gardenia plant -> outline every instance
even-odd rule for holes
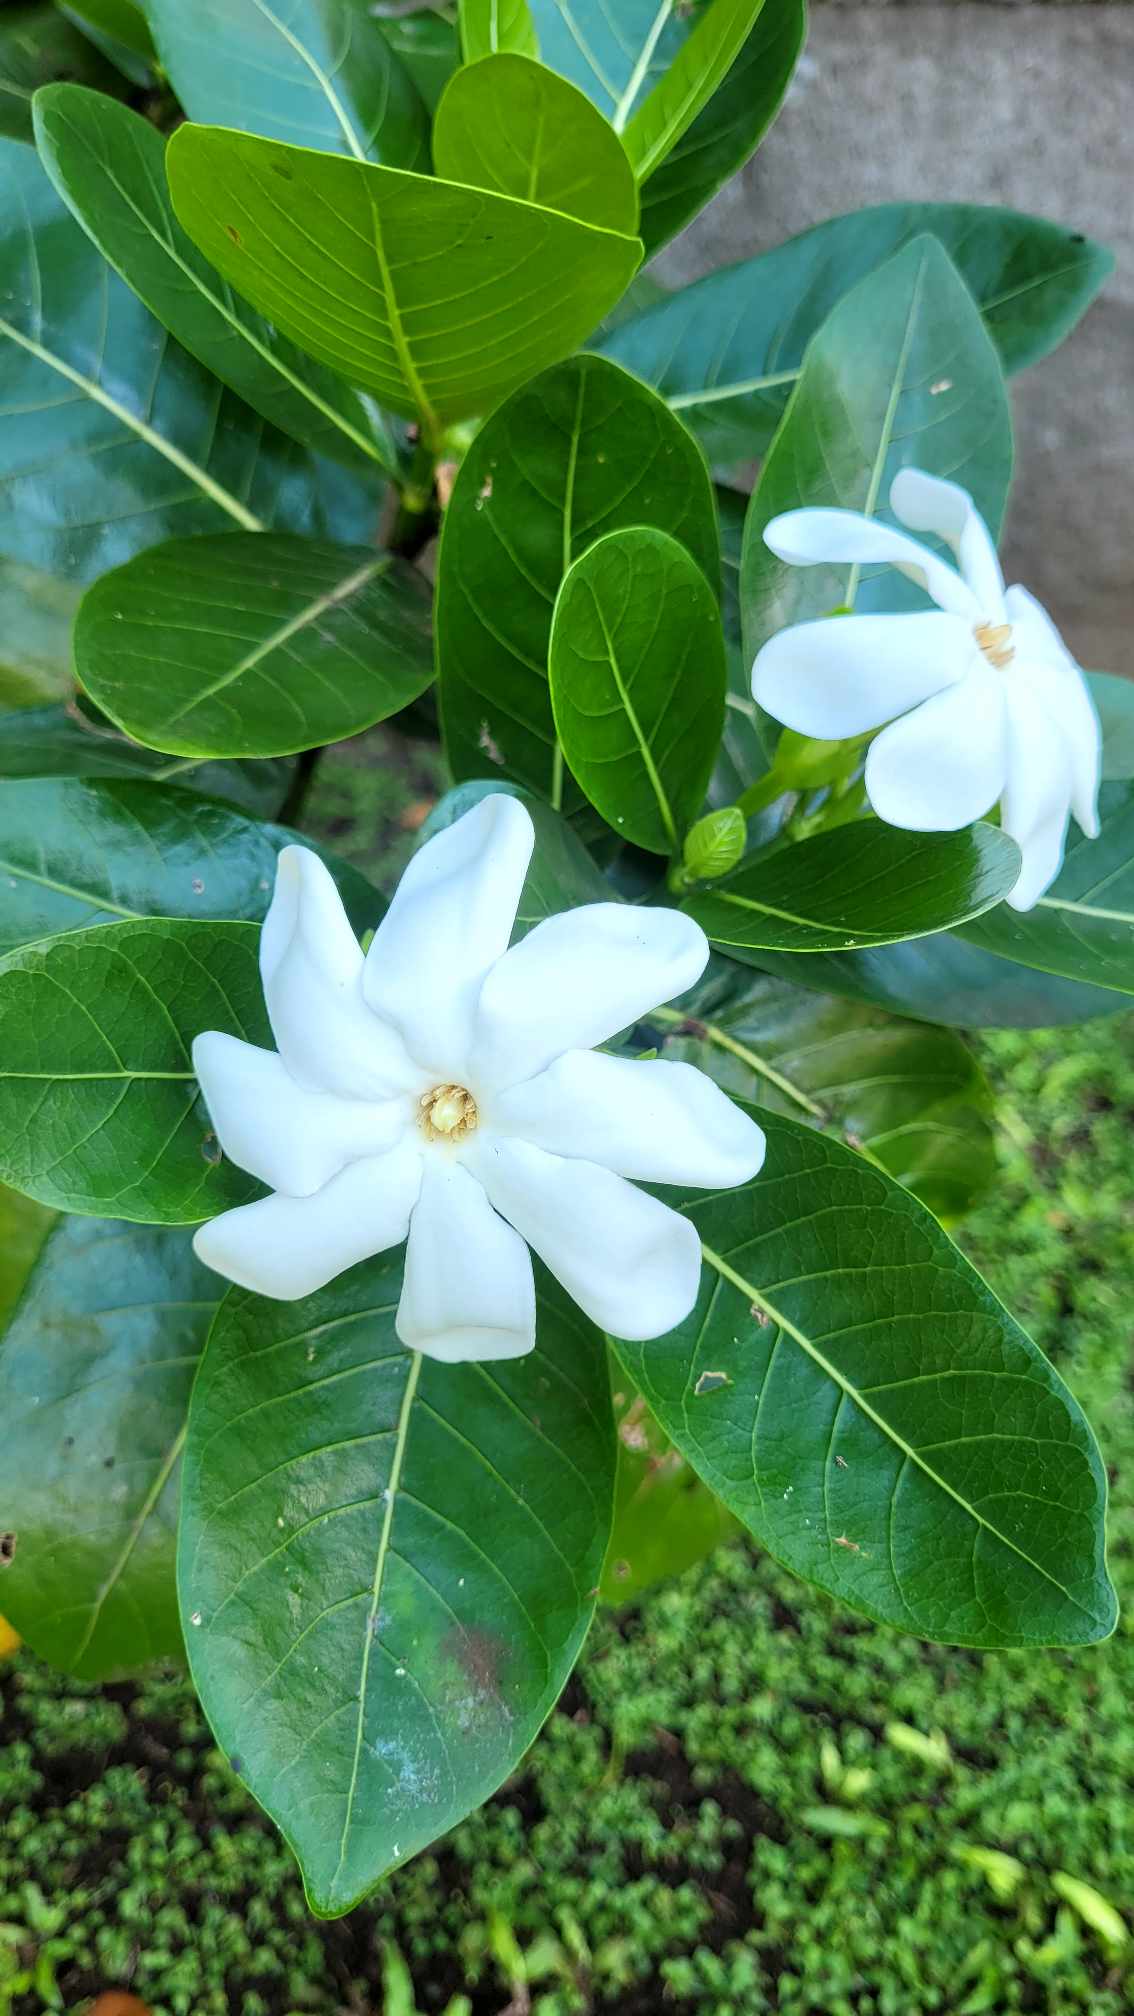
[[[1115,1624],[1104,1550],[1105,1474],[1070,1391],[948,1236],[994,1172],[992,1095],[961,1029],[1074,1021],[1119,1010],[1134,992],[1134,728],[1127,684],[1077,667],[1038,605],[1003,581],[995,551],[1013,460],[1007,378],[1067,338],[1109,273],[1109,255],[1069,227],[973,204],[897,204],[827,221],[775,250],[673,292],[639,270],[753,152],[782,100],[803,38],[803,0],[725,0],[613,19],[602,0],[461,0],[458,19],[343,0],[70,0],[61,69],[91,22],[85,79],[1,95],[0,333],[7,412],[0,440],[0,913],[0,1205],[5,1237],[0,1608],[37,1653],[90,1680],[186,1654],[219,1744],[296,1850],[316,1912],[342,1913],[513,1773],[572,1670],[594,1609],[686,1564],[732,1524],[847,1607],[923,1638],[988,1648],[1091,1644]],[[368,831],[346,862],[323,845],[335,747],[383,722],[347,759],[361,777],[432,740],[447,783],[413,844]],[[0,15],[0,84],[24,58]]]

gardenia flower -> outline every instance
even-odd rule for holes
[[[851,511],[805,508],[777,516],[765,529],[765,542],[778,557],[794,565],[890,563],[925,588],[939,608],[933,612],[830,617],[789,627],[770,639],[755,659],[753,695],[777,719],[804,735],[831,740],[860,737],[882,726],[868,753],[864,778],[870,803],[882,820],[920,831],[957,830],[982,817],[999,801],[1002,827],[1020,846],[1024,865],[1007,902],[1020,911],[1031,908],[1060,871],[1071,810],[1088,838],[1098,836],[1099,722],[1082,674],[1042,606],[1020,585],[1006,589],[993,540],[967,492],[955,484],[909,468],[895,477],[890,508],[906,527],[935,534],[954,550],[958,570],[906,534]]]
[[[533,1349],[537,1324],[531,1246],[595,1324],[628,1340],[659,1336],[687,1317],[699,1293],[700,1241],[691,1221],[626,1179],[727,1189],[750,1179],[763,1162],[764,1134],[709,1078],[685,1063],[623,1059],[592,1049],[698,980],[709,954],[703,931],[683,913],[608,902],[548,918],[508,948],[535,836],[530,815],[514,797],[493,794],[423,847],[411,862],[364,958],[327,868],[305,847],[284,848],[260,946],[260,969],[278,1054],[216,1032],[197,1037],[192,1057],[224,1153],[276,1193],[202,1225],[193,1242],[204,1263],[243,1287],[280,1300],[299,1298],[409,1235],[396,1332],[405,1345],[447,1362],[514,1357]]]

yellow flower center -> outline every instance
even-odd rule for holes
[[[420,1123],[428,1139],[459,1140],[474,1131],[478,1124],[478,1110],[472,1094],[462,1086],[452,1083],[437,1085],[419,1099],[419,1113]]]
[[[1012,627],[1009,623],[995,624],[986,622],[975,626],[974,635],[980,649],[988,661],[998,669],[1006,669],[1014,659],[1015,648],[1012,642]]]

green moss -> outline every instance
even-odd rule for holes
[[[1134,1646],[1129,1625],[1093,1651],[987,1657],[924,1646],[864,1624],[740,1546],[597,1627],[581,1671],[521,1773],[490,1806],[387,1884],[371,1906],[332,1926],[310,1920],[291,1858],[212,1747],[186,1682],[172,1677],[100,1692],[54,1679],[25,1659],[6,1673],[0,1734],[0,1976],[40,1974],[12,2000],[13,2016],[71,2006],[104,1984],[129,1985],[163,2016],[276,2016],[440,2012],[466,1991],[475,2016],[496,2016],[526,1976],[534,2016],[653,2016],[662,2007],[691,2016],[969,2016],[1016,2011],[1117,2016],[1134,2005],[1134,1968],[1052,1885],[1059,1872],[1084,1882],[1130,1919],[1133,1910]],[[1121,1594],[1131,1591],[1134,1465],[1128,1310],[1134,1297],[1134,1195],[1129,1164],[1134,1091],[1130,1024],[1102,1024],[1046,1036],[999,1036],[981,1045],[1004,1099],[1003,1165],[997,1187],[965,1230],[964,1245],[1059,1363],[1097,1424],[1113,1479],[1112,1559]]]

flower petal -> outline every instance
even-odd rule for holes
[[[420,1187],[422,1155],[416,1148],[399,1147],[386,1155],[354,1161],[312,1197],[296,1198],[278,1194],[230,1211],[197,1228],[192,1247],[203,1263],[240,1286],[273,1299],[295,1300],[317,1291],[346,1269],[404,1240]]]
[[[752,668],[752,688],[755,699],[774,717],[799,733],[833,741],[866,734],[963,678],[974,648],[971,624],[956,615],[927,611],[918,613],[831,617],[791,626],[777,633],[761,649]]]
[[[535,1250],[590,1319],[616,1336],[639,1341],[664,1334],[688,1315],[696,1300],[700,1284],[701,1254],[699,1235],[690,1221],[612,1172],[582,1160],[565,1160],[519,1141],[477,1134],[463,1154],[464,1163],[483,1184],[491,1202]]]
[[[269,1186],[297,1198],[317,1192],[352,1159],[383,1154],[392,1147],[414,1118],[408,1096],[382,1103],[345,1099],[306,1088],[292,1078],[280,1056],[219,1032],[207,1032],[194,1039],[192,1059],[221,1148],[231,1161]]]
[[[766,1143],[761,1129],[703,1072],[684,1062],[621,1059],[596,1052],[570,1050],[528,1083],[512,1087],[492,1102],[490,1127],[560,1156],[595,1162],[625,1178],[724,1189],[750,1180],[762,1165]]]
[[[995,543],[970,494],[960,484],[911,468],[900,471],[890,488],[890,507],[901,522],[914,531],[931,532],[946,542],[955,552],[962,575],[987,620],[1002,620],[1004,583]]]
[[[444,1151],[424,1156],[422,1190],[410,1223],[403,1290],[396,1320],[397,1335],[410,1348],[447,1363],[514,1358],[533,1350],[536,1339],[535,1289],[531,1258],[524,1240],[494,1210],[478,1180]]]
[[[1099,824],[1097,803],[1101,768],[1101,732],[1098,715],[1085,678],[1043,606],[1023,587],[1015,586],[1006,591],[1006,612],[1013,628],[1017,656],[1009,676],[1022,678],[1063,728],[1069,762],[1073,810],[1080,827],[1089,838],[1098,837]]]
[[[281,1055],[292,1077],[307,1087],[349,1097],[378,1101],[420,1085],[422,1073],[414,1068],[399,1037],[367,1009],[362,990],[363,958],[331,875],[319,857],[305,847],[289,846],[278,857],[275,892],[260,937],[260,965],[269,1017]]]
[[[886,727],[869,748],[865,772],[866,792],[877,815],[890,824],[916,831],[952,831],[965,827],[988,812],[1003,790],[1007,765],[1007,733],[1004,694],[1000,680],[979,662],[960,683],[933,697],[903,719]]]
[[[529,1080],[566,1049],[594,1047],[696,982],[708,961],[708,942],[699,926],[681,912],[613,903],[579,907],[543,921],[500,959],[488,974],[481,991],[473,1033],[472,1072],[478,1094]]]
[[[1007,901],[1015,910],[1029,911],[1057,877],[1062,866],[1072,794],[1071,762],[1064,727],[1029,687],[1026,670],[1021,670],[1008,686],[1008,775],[1001,806],[1001,824],[1022,850],[1024,867]]]
[[[941,609],[966,617],[970,623],[980,619],[981,609],[961,576],[929,549],[898,530],[856,512],[841,509],[808,507],[781,514],[770,521],[764,532],[764,541],[779,558],[794,565],[824,564],[891,565],[925,589]]]
[[[511,795],[495,793],[430,840],[410,862],[367,955],[364,984],[368,1004],[400,1032],[413,1056],[434,1075],[460,1079],[467,1069],[471,1021],[484,975],[507,949],[534,842],[534,830],[528,810]]]

